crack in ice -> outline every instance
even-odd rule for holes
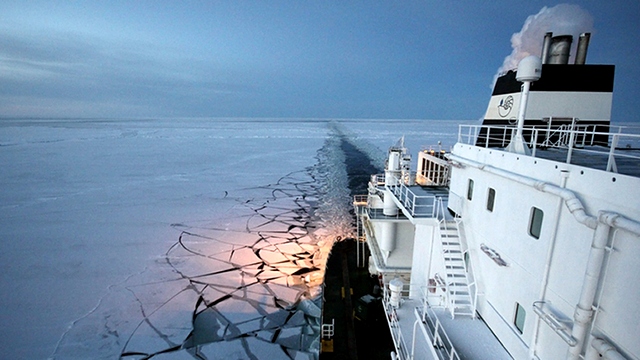
[[[303,359],[317,359],[319,355],[321,315],[321,289],[327,257],[334,241],[353,236],[350,199],[344,153],[340,146],[344,138],[338,129],[332,128],[333,133],[317,153],[317,164],[303,171],[288,174],[273,184],[240,190],[267,191],[268,197],[235,198],[237,208],[245,210],[226,226],[191,226],[183,222],[170,225],[180,233],[157,266],[137,274],[143,282],[135,284],[133,276],[119,286],[132,296],[138,307],[122,310],[139,314],[137,322],[125,315],[111,318],[113,314],[98,313],[99,304],[91,314],[115,323],[105,331],[119,339],[127,339],[120,351],[120,358],[147,359],[165,354],[183,352],[197,358],[221,357]],[[58,345],[55,354],[70,353],[77,355],[79,334],[71,335],[71,328]],[[224,201],[234,201],[229,192],[224,191]],[[78,319],[71,327],[80,328]],[[191,302],[191,311],[184,305]],[[149,275],[153,280],[143,281]]]

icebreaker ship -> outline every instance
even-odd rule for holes
[[[408,151],[401,142],[389,150],[385,173],[372,175],[368,194],[355,197],[359,241],[370,255],[368,267],[384,289],[383,303],[395,349],[392,359],[640,359],[639,323],[640,267],[640,136],[610,124],[614,65],[585,65],[589,34],[580,35],[575,65],[567,62],[571,37],[546,35],[540,58],[523,59],[517,71],[510,71],[498,78],[482,125],[460,125],[458,141],[448,153],[440,147],[421,149],[413,172]]]

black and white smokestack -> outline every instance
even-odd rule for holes
[[[553,35],[553,33],[548,31],[545,35],[543,44],[542,49],[541,58],[542,64],[546,64],[547,62],[549,52],[549,48],[551,43],[551,39]]]
[[[582,33],[579,37],[576,54],[575,63],[577,65],[583,65],[586,63],[586,59],[588,47],[590,39],[590,33]]]
[[[548,64],[568,64],[568,60],[569,58],[571,45],[573,37],[570,35],[562,35],[560,36],[556,36],[552,38],[547,61]]]

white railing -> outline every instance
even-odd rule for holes
[[[420,151],[423,152],[428,153],[439,158],[445,159],[445,155],[447,151],[443,150],[443,146],[440,144],[436,145],[422,145]],[[451,151],[451,147],[449,147],[448,151],[450,152]]]
[[[439,168],[437,169],[429,169],[421,172],[416,175],[416,181],[419,185],[426,186],[448,186],[450,181],[450,173],[449,168]]]
[[[435,152],[423,151],[419,158],[422,158],[422,161],[418,163],[418,172],[416,176],[416,182],[425,186],[448,186],[450,179],[450,166],[444,152]]]
[[[420,286],[420,291],[422,308],[425,309],[429,307],[433,308],[446,309],[446,301],[445,296],[438,295],[438,290],[441,290],[442,294],[446,292],[446,284],[438,284],[437,282],[430,285],[424,286]],[[429,300],[429,296],[438,298],[437,303],[433,302],[433,300]]]
[[[384,209],[380,208],[366,208],[366,210],[365,210],[367,214],[370,219],[393,219],[391,218],[400,219],[407,219],[401,211],[399,211],[394,215],[388,215],[384,214]]]
[[[422,308],[417,310],[429,338],[428,340],[436,351],[435,352],[439,359],[444,360],[448,359],[449,360],[460,359],[454,345],[448,336],[438,317],[433,310],[433,306],[428,301],[428,294],[433,290],[437,291],[440,286],[438,284],[433,286],[425,286],[421,287],[422,293]]]
[[[615,172],[619,171],[615,159],[623,159],[640,165],[640,141],[640,135],[638,129],[634,129],[614,126],[600,125],[579,125],[575,124],[566,124],[554,128],[548,127],[525,127],[524,131],[525,137],[529,139],[527,145],[531,150],[532,157],[539,157],[538,150],[552,148],[567,150],[565,162],[572,163],[572,159],[577,152],[606,157],[606,167],[600,170]],[[484,147],[507,147],[515,131],[515,127],[503,126],[459,125],[458,143]],[[602,127],[609,127],[609,132],[595,131]],[[623,133],[631,129],[634,133]]]
[[[435,291],[441,285],[421,286],[414,284],[404,284],[402,292],[402,299],[408,298],[410,287],[419,287],[421,291],[421,302],[420,306],[414,307],[418,318],[422,320],[422,325],[425,329],[428,337],[426,340],[433,348],[433,352],[437,355],[440,360],[460,360],[459,356],[454,346],[441,322],[428,301],[428,297],[431,290]],[[413,352],[416,340],[415,324],[414,327],[413,340],[410,344],[406,342],[405,336],[410,334],[404,334],[401,329],[396,309],[390,303],[390,292],[388,288],[388,283],[383,284],[383,306],[397,353],[397,359],[406,360],[412,359]],[[408,345],[411,345],[411,352]]]
[[[415,171],[402,171],[401,176],[401,182],[406,185],[415,185],[417,174]]]
[[[404,338],[400,325],[395,307],[392,306],[390,302],[390,296],[388,288],[388,284],[383,284],[383,307],[387,317],[388,323],[394,344],[397,351],[397,359],[402,360],[408,360],[411,358],[410,353]],[[408,294],[408,289],[406,292],[403,288],[403,297]]]
[[[540,134],[544,135],[544,140],[538,145],[542,147],[564,147],[573,146],[569,144],[574,144],[578,146],[590,146],[596,144],[596,125],[586,125],[564,124],[556,128],[551,128],[550,124],[547,129],[533,128],[535,132],[536,130],[535,137],[536,140]],[[576,133],[582,136],[575,137]],[[529,143],[535,146],[534,142]],[[575,139],[572,139],[572,134]]]
[[[368,195],[354,195],[354,205],[359,206],[367,206],[368,202]]]
[[[377,174],[371,176],[370,185],[378,188],[383,186],[397,197],[397,198],[412,217],[418,216],[431,217],[435,217],[436,207],[436,203],[437,197],[428,195],[416,195],[414,191],[408,186],[402,178],[398,176],[394,176],[387,186],[385,183],[385,174]],[[366,210],[371,218],[384,217],[390,217],[383,214],[383,209],[371,207],[367,206]],[[363,202],[359,205],[364,205],[365,200],[357,196],[354,199],[354,203]],[[384,197],[384,193],[379,191],[375,191],[378,196]],[[416,177],[415,171],[404,175]],[[398,212],[397,218],[405,216],[400,212]]]
[[[375,175],[371,175],[370,182],[372,184],[375,186],[384,186],[385,184],[385,174],[373,174]]]
[[[437,197],[428,195],[424,196],[417,195],[408,187],[403,183],[398,181],[395,185],[388,185],[387,188],[395,195],[412,217],[421,216],[434,217],[436,210],[436,201]]]
[[[440,360],[459,360],[460,358],[453,344],[449,338],[442,324],[435,313],[430,307],[427,306],[422,308],[422,320],[426,327],[427,332],[434,349],[437,349],[436,354]]]
[[[322,339],[330,339],[334,336],[335,320],[333,318],[331,324],[322,324]]]

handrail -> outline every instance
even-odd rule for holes
[[[548,126],[540,127],[525,127],[524,131],[533,157],[540,157],[537,149],[560,149],[567,150],[565,162],[571,164],[575,154],[579,152],[586,154],[606,156],[607,161],[605,171],[617,172],[616,159],[622,158],[640,163],[640,152],[634,152],[629,150],[640,150],[640,135],[637,129],[618,126],[587,124],[577,124],[578,119],[573,119],[572,124],[562,124],[555,127]],[[459,125],[458,143],[477,146],[486,148],[490,147],[505,148],[511,140],[514,127],[509,126]],[[605,127],[610,131],[596,131]],[[630,130],[634,133],[623,133],[623,130]]]
[[[453,318],[454,314],[454,296],[456,295],[456,291],[454,290],[452,295],[449,285],[449,281],[444,281],[445,287],[446,302],[447,302],[449,310]],[[447,231],[449,230],[447,226],[446,220],[446,216],[444,210],[444,204],[442,199],[438,199],[437,214],[438,221],[440,226],[444,226],[444,230]],[[448,250],[443,250],[443,255],[449,252]]]
[[[533,304],[533,310],[540,318],[543,321],[570,346],[575,346],[578,342],[572,335],[571,331],[573,326],[572,321],[562,315],[561,319],[557,314],[557,310],[547,301],[535,301]]]
[[[331,324],[322,324],[321,333],[322,331],[322,339],[330,339],[334,336],[335,332],[335,319],[332,319],[332,320]]]
[[[426,329],[430,338],[431,343],[435,348],[441,350],[436,352],[439,359],[443,360],[447,359],[449,360],[460,359],[458,353],[436,314],[431,308],[427,307],[423,312],[422,317],[423,322],[426,326]]]
[[[385,175],[384,173],[382,174],[377,174],[371,175],[370,182],[375,185],[378,186],[384,186],[385,184]]]
[[[372,208],[366,207],[365,210],[367,214],[370,219],[407,219],[404,216],[402,212],[398,212],[394,215],[388,215],[384,214],[384,209],[382,208]]]
[[[395,309],[390,303],[390,296],[387,284],[384,284],[383,289],[383,308],[387,317],[389,327],[395,347],[398,352],[396,357],[401,360],[410,360],[410,353],[403,336]]]
[[[474,319],[476,313],[477,305],[478,289],[472,262],[470,260],[469,262],[463,261],[463,266],[467,279],[469,291],[473,294],[471,308]],[[466,243],[466,238],[463,237],[461,231],[460,233],[460,228],[462,224],[462,220],[460,217],[456,217],[455,219],[457,223],[457,231],[460,241],[461,249],[463,249],[462,255],[464,260],[465,254],[469,254],[470,251]]]
[[[449,228],[447,224],[444,203],[441,198],[438,201],[438,209],[437,214],[440,226],[444,227],[444,231],[454,230],[459,240],[460,248],[463,261],[462,264],[463,269],[471,303],[471,307],[472,317],[475,317],[477,305],[477,296],[478,290],[474,275],[473,277],[473,268],[471,262],[467,263],[464,259],[469,250],[466,245],[460,229],[463,220],[457,216],[454,219],[456,226],[455,228]],[[447,300],[452,317],[453,317],[455,312],[454,297],[459,294],[457,290],[453,289],[450,292],[449,283],[445,281]],[[447,250],[443,250],[443,253],[451,253]]]
[[[366,195],[354,195],[354,205],[366,205],[368,202],[368,195],[364,194]]]
[[[424,196],[417,195],[401,181],[396,181],[394,185],[387,185],[387,189],[392,192],[409,212],[411,216],[427,216],[434,217],[436,210],[436,204],[437,196]]]
[[[449,337],[442,323],[439,319],[432,307],[428,303],[427,298],[429,289],[439,287],[430,285],[428,286],[420,286],[422,301],[422,307],[416,307],[417,315],[421,320],[429,338],[427,339],[437,351],[435,352],[440,360],[460,360],[459,355],[453,343]],[[403,334],[400,327],[397,315],[394,307],[390,305],[390,292],[388,288],[388,282],[383,285],[383,308],[387,317],[393,341],[397,351],[398,359],[406,360],[411,359],[411,355]],[[415,284],[404,284],[402,292],[402,299],[407,298],[412,286],[418,286]]]
[[[420,150],[422,152],[433,152],[444,153],[447,151],[445,150],[443,150],[443,146],[440,142],[439,144],[427,145],[421,145]],[[448,150],[450,153],[451,149],[451,148],[449,148]]]

